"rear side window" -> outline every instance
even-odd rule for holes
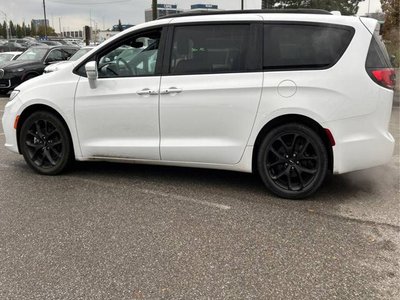
[[[374,34],[371,40],[371,41],[366,62],[366,68],[386,68],[391,67],[390,60],[385,46],[381,40],[380,37]]]
[[[172,53],[171,53],[169,73],[178,75],[185,74],[202,74],[213,73],[236,72],[246,71],[250,33],[250,25],[239,25],[196,25],[176,27],[174,32]]]
[[[354,34],[354,29],[346,26],[337,26],[321,24],[276,24],[272,23],[264,25],[264,70],[295,70],[322,69],[331,67],[340,59],[348,46]]]

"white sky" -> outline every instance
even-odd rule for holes
[[[122,23],[137,24],[144,21],[144,10],[151,7],[151,0],[46,0],[46,10],[50,25],[59,31],[59,17],[61,21],[61,29],[66,31],[82,29],[83,25],[89,25],[90,15],[100,29],[108,28],[117,23],[120,18]],[[0,21],[4,21],[4,16],[1,12],[6,13],[8,18],[20,24],[24,20],[29,24],[31,19],[43,19],[43,0],[0,0]],[[241,0],[159,0],[159,3],[177,4],[180,9],[189,9],[191,4],[203,3],[219,5],[220,9],[240,9]],[[380,0],[366,0],[360,4],[359,14],[364,14],[368,8],[368,2],[370,1],[370,12],[374,12],[380,9]],[[245,0],[245,8],[261,8],[261,0]]]

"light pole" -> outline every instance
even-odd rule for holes
[[[7,14],[4,12],[0,10],[0,12],[4,15],[6,26],[6,33],[7,37],[6,37],[8,41],[10,38],[10,34],[8,24]]]
[[[157,0],[152,0],[152,12],[153,20],[156,20],[158,17],[157,4]]]
[[[43,4],[44,16],[44,30],[45,38],[47,41],[47,26],[46,15],[45,0],[43,0]]]
[[[244,10],[244,0],[241,0],[241,10]]]

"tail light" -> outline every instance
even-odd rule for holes
[[[390,89],[394,89],[396,81],[396,78],[394,69],[390,68],[381,68],[379,69],[373,69],[368,71],[369,74],[372,79],[378,84],[386,88]]]

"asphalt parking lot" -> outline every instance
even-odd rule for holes
[[[279,199],[268,193],[256,176],[232,172],[164,167],[102,163],[77,163],[69,173],[55,178],[35,175],[25,164],[22,157],[5,151],[3,130],[0,125],[0,299],[312,299],[400,299],[400,167],[399,144],[400,134],[399,117],[400,111],[397,106],[393,111],[390,128],[397,141],[395,155],[390,163],[381,167],[330,178],[316,196],[306,201],[290,201]],[[0,117],[7,99],[0,97]]]

